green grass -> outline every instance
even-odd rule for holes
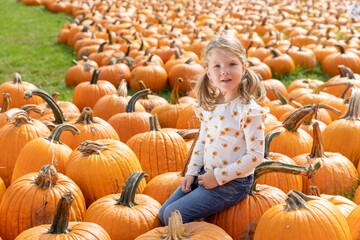
[[[62,44],[57,44],[57,37],[59,32],[69,16],[62,13],[56,14],[51,13],[42,6],[33,7],[20,3],[15,0],[1,0],[0,17],[1,34],[0,35],[1,48],[0,55],[0,83],[12,80],[12,76],[14,72],[20,73],[24,81],[30,82],[34,84],[39,88],[51,94],[56,91],[60,93],[60,100],[72,101],[72,96],[73,88],[66,87],[64,80],[65,73],[68,68],[72,66],[71,60],[76,58],[72,48]],[[292,81],[296,79],[306,78],[317,79],[325,81],[331,77],[322,73],[320,65],[317,65],[315,69],[310,73],[304,69],[297,68],[295,73],[282,76],[274,76],[272,77],[283,81],[286,86]],[[168,87],[158,94],[170,100],[171,91]],[[129,95],[133,95],[133,91],[129,90]]]
[[[1,28],[0,41],[1,45],[0,58],[0,83],[12,80],[13,73],[17,72],[21,74],[23,81],[31,82],[39,88],[44,90],[50,94],[56,91],[61,93],[59,100],[71,100],[73,89],[65,87],[64,76],[68,68],[72,66],[71,60],[76,57],[72,49],[66,45],[57,44],[57,36],[68,16],[64,14],[53,14],[45,10],[44,6],[31,7],[13,0],[1,0],[0,9],[0,24]]]

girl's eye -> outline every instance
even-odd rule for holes
[[[213,68],[219,68],[221,66],[218,64],[213,66],[215,67]]]
[[[235,63],[230,63],[230,66],[235,66],[237,64]]]

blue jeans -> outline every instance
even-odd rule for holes
[[[162,206],[159,211],[159,219],[163,225],[168,225],[168,220],[173,210],[177,209],[181,213],[184,224],[198,219],[212,215],[220,211],[236,204],[247,196],[254,180],[253,174],[247,177],[235,179],[223,185],[211,189],[207,189],[198,184],[198,179],[196,176],[194,183],[191,185],[192,191],[186,194],[182,192],[180,186]],[[205,172],[202,168],[200,175],[204,174]]]

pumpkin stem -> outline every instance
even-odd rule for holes
[[[280,57],[281,56],[280,52],[276,49],[272,49],[270,50],[273,55],[273,58]]]
[[[41,187],[40,188],[44,190],[57,184],[58,176],[57,172],[54,166],[52,165],[44,165],[40,170],[38,175],[34,183]]]
[[[108,35],[109,41],[109,45],[112,45],[113,43],[113,38],[111,33],[109,29],[106,30],[106,31]]]
[[[310,194],[314,196],[321,197],[321,194],[318,187],[316,186],[310,186]]]
[[[75,134],[79,134],[80,132],[75,126],[68,124],[63,124],[56,126],[52,131],[50,136],[46,138],[44,138],[50,141],[50,142],[61,143],[60,140],[59,140],[62,133],[63,132],[67,130],[71,131],[75,136]]]
[[[312,105],[308,105],[298,109],[289,116],[282,124],[284,128],[291,132],[296,132],[299,127],[305,122],[312,113],[313,115],[314,110]]]
[[[144,89],[137,92],[133,95],[129,101],[125,111],[127,113],[131,113],[135,112],[135,105],[139,98],[140,98],[151,93],[152,92],[148,89]]]
[[[160,124],[157,117],[157,114],[154,115],[149,117],[150,127],[150,131],[160,131],[161,127],[160,129]]]
[[[338,44],[333,45],[339,49],[341,54],[345,54],[345,50],[344,47]]]
[[[315,198],[308,196],[303,193],[296,190],[292,190],[287,194],[286,203],[286,209],[285,211],[297,210],[302,208],[306,208],[306,202],[311,201],[309,200],[314,200]]]
[[[183,225],[183,221],[180,213],[178,210],[174,210],[171,214],[170,218],[169,219],[168,231],[166,235],[161,235],[160,237],[165,240],[176,240],[187,239],[191,237],[191,234],[185,232]]]
[[[101,71],[101,70],[102,69],[98,68],[94,70],[92,76],[90,83],[91,84],[97,85],[96,84],[98,83],[99,75]]]
[[[20,74],[16,72],[13,74],[13,84],[22,84],[22,78]]]
[[[100,53],[104,51],[104,46],[108,43],[104,42],[102,43],[101,43],[97,52]]]
[[[265,137],[265,144],[264,159],[269,159],[270,155],[269,154],[270,143],[272,142],[273,138],[277,137],[281,132],[281,130],[276,129],[274,130],[269,132]]]
[[[78,119],[77,119],[75,123],[81,123],[85,125],[94,123],[98,123],[94,120],[93,113],[93,112],[91,108],[89,107],[84,107],[81,114]]]
[[[143,177],[149,176],[142,171],[136,171],[138,172],[133,172],[129,178],[127,180],[122,190],[122,192],[119,199],[115,200],[118,202],[114,205],[119,205],[126,206],[130,208],[139,204],[135,202],[135,197],[138,186]]]
[[[141,90],[143,90],[147,89],[145,83],[140,79],[138,79],[138,83],[139,85]],[[143,96],[143,99],[150,99],[148,97],[148,93],[147,95]]]
[[[279,99],[281,103],[281,105],[285,105],[289,103],[287,99],[280,93],[274,88],[272,89],[276,95]]]
[[[8,93],[3,93],[3,102],[2,107],[0,113],[3,113],[9,110],[10,108],[11,110],[11,106],[12,102],[10,96],[10,94]]]
[[[74,199],[71,193],[72,192],[66,192],[61,198],[58,203],[55,210],[53,219],[52,224],[48,232],[46,233],[53,234],[66,234],[68,233],[72,230],[68,228],[71,206]]]
[[[14,124],[17,126],[21,126],[22,124],[26,124],[31,122],[32,121],[30,117],[27,112],[18,108],[14,108],[9,110],[5,113],[6,118],[6,122],[13,121],[15,118]]]
[[[123,79],[120,84],[118,88],[117,95],[120,97],[127,97],[127,83],[125,79]]]
[[[360,110],[360,91],[358,88],[354,87],[351,87],[352,91],[349,103],[348,109],[345,115],[344,116],[339,118],[340,119],[352,120],[355,121],[360,120],[359,118]]]
[[[33,90],[28,90],[24,92],[24,98],[27,99],[32,97],[33,95],[37,95],[41,97],[45,101],[46,101],[49,106],[53,112],[55,119],[55,124],[61,124],[66,122],[66,119],[65,119],[61,109],[54,99],[47,93],[44,91],[40,89],[31,89]]]
[[[172,91],[171,98],[171,104],[179,104],[179,93],[178,95],[179,88],[179,84],[183,82],[182,78],[178,78],[175,83]]]
[[[19,108],[20,109],[26,111],[27,113],[31,111],[32,111],[41,115],[45,114],[44,113],[44,111],[40,106],[33,104],[27,104],[29,105],[24,105]]]
[[[77,149],[79,151],[85,156],[93,155],[94,154],[101,154],[101,152],[108,149],[107,146],[108,144],[99,143],[95,141],[87,140],[83,142]]]
[[[317,162],[314,166],[313,164],[309,164],[305,166],[301,166],[274,161],[266,161],[264,162],[263,162],[255,168],[254,175],[254,181],[249,193],[249,195],[254,195],[258,190],[256,189],[257,179],[264,174],[271,172],[280,172],[298,175],[302,175],[306,176],[310,179],[311,177],[311,180],[314,176],[317,170],[321,167],[321,162]]]
[[[189,164],[193,151],[194,148],[199,136],[199,129],[192,129],[190,134],[189,135],[194,136],[194,134],[196,134],[194,138],[193,142],[190,148],[186,159],[182,170],[179,174],[179,176],[184,177],[186,173],[188,164]],[[177,132],[177,133],[185,139],[185,136],[188,136],[186,135],[182,135],[182,131],[184,131],[185,130],[181,130]]]
[[[316,121],[312,124],[313,128],[313,144],[311,152],[309,156],[311,158],[316,158],[325,157],[322,140],[321,134],[320,130],[319,125]]]
[[[334,87],[343,85],[347,85],[349,83],[347,82],[328,82],[323,84],[322,84],[319,86],[314,88],[313,92],[311,93],[316,94],[318,94],[324,89],[328,87]]]

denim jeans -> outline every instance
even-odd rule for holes
[[[168,225],[168,220],[173,210],[179,210],[181,214],[184,223],[190,222],[198,219],[212,215],[222,210],[232,206],[239,202],[247,196],[254,180],[253,174],[247,177],[235,179],[223,185],[211,189],[207,189],[198,184],[198,179],[196,176],[194,183],[191,185],[192,191],[186,194],[182,192],[180,186],[162,206],[159,211],[159,219],[163,225]],[[205,172],[202,168],[200,175],[204,174]]]

